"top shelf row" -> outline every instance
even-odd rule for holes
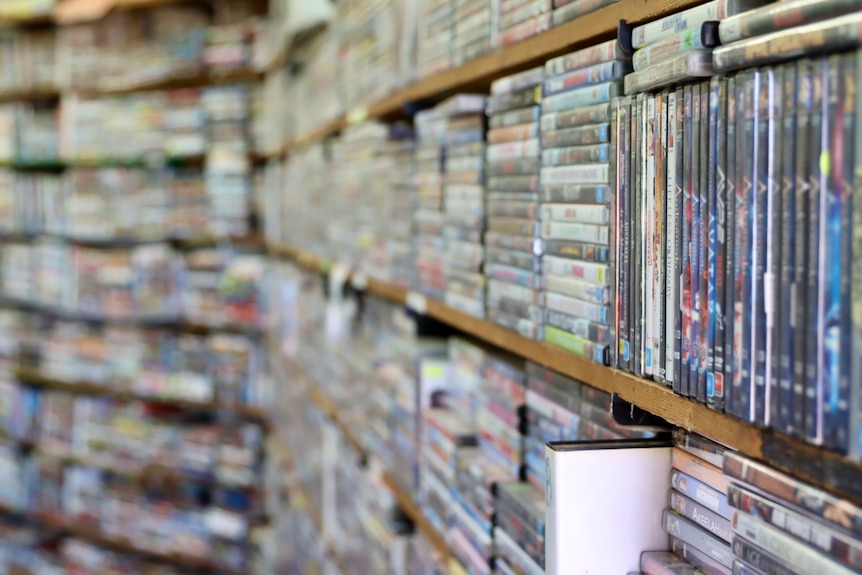
[[[395,120],[405,117],[418,108],[439,102],[457,93],[470,92],[486,92],[495,79],[540,65],[552,58],[571,52],[578,48],[615,38],[621,19],[633,24],[643,23],[703,3],[701,0],[664,0],[649,2],[641,0],[619,0],[610,4],[522,40],[503,46],[460,65],[424,76],[366,104],[355,106],[309,129],[300,131],[271,156],[276,157],[286,155],[329,136],[336,135],[348,126],[372,119]]]

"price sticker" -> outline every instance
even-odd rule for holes
[[[421,315],[425,315],[427,310],[427,301],[426,296],[417,292],[411,291],[407,293],[406,303],[407,307],[412,310]]]

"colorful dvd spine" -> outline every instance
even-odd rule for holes
[[[563,202],[586,203],[604,203],[609,201],[611,196],[611,188],[606,184],[591,184],[581,185],[573,184],[570,185],[543,186],[541,197],[543,202]]]
[[[847,534],[822,524],[815,520],[786,506],[779,504],[748,489],[735,484],[730,486],[727,499],[732,507],[759,519],[779,530],[798,539],[851,569],[862,569],[862,543]]]
[[[645,232],[644,243],[645,262],[644,305],[645,345],[645,376],[657,376],[656,362],[658,358],[653,356],[656,348],[654,326],[655,275],[657,247],[655,231],[655,216],[656,142],[656,98],[652,95],[646,95],[646,170],[644,182],[645,203],[643,224]]]
[[[583,163],[606,162],[610,161],[612,152],[610,145],[606,143],[591,145],[567,147],[562,148],[546,149],[542,150],[542,164],[545,166],[555,166],[579,163]]]
[[[678,247],[678,213],[676,187],[677,140],[677,93],[672,90],[667,94],[666,149],[665,191],[666,219],[665,234],[666,238],[665,287],[665,311],[664,315],[665,329],[664,335],[665,351],[665,378],[669,385],[673,386],[676,380],[675,331],[677,326],[675,310],[678,306],[678,292],[677,277],[675,273]]]
[[[698,284],[699,322],[697,335],[698,347],[698,361],[697,378],[698,400],[704,404],[708,403],[706,380],[710,352],[708,329],[710,320],[709,299],[709,202],[709,174],[710,86],[708,81],[700,84],[701,129],[698,159],[699,221],[698,254]]]
[[[668,141],[667,124],[667,103],[668,91],[664,92],[656,96],[656,113],[657,111],[655,140],[656,154],[655,197],[655,209],[654,213],[657,257],[655,259],[655,271],[654,275],[655,283],[654,315],[655,321],[654,329],[655,335],[654,357],[658,379],[661,383],[667,383],[667,377],[665,347],[665,273],[667,247],[666,234],[666,197],[667,145]]]
[[[554,275],[544,275],[544,287],[546,291],[557,293],[596,304],[605,305],[609,303],[610,296],[608,286],[591,283],[571,278]]]
[[[575,70],[611,60],[622,59],[627,57],[615,38],[601,43],[569,54],[548,60],[545,65],[545,74],[549,77],[563,74],[570,71]]]
[[[809,335],[806,327],[808,319],[808,299],[807,295],[809,255],[808,245],[809,237],[810,184],[809,175],[810,166],[809,155],[812,151],[812,128],[811,123],[813,100],[814,63],[810,60],[804,59],[797,62],[797,75],[798,89],[795,188],[796,193],[795,248],[794,319],[793,400],[792,428],[795,436],[805,438],[807,404],[806,399],[807,377],[806,349],[809,344],[814,345],[813,341],[809,343]]]
[[[752,385],[752,402],[749,420],[763,427],[765,421],[766,391],[765,373],[766,363],[766,334],[764,281],[766,272],[767,239],[766,234],[768,195],[768,168],[769,92],[767,70],[757,70],[755,74],[754,163],[753,177],[752,250],[751,279],[751,352],[750,358]]]
[[[715,131],[711,134],[710,143],[716,154],[710,168],[713,181],[711,188],[712,199],[711,221],[710,225],[714,230],[713,261],[710,266],[713,290],[710,300],[713,341],[712,348],[711,378],[707,382],[708,405],[718,411],[724,411],[725,402],[724,386],[725,330],[726,323],[725,310],[725,290],[727,251],[726,235],[728,231],[727,222],[726,169],[727,161],[727,79],[719,75],[714,81],[713,94],[716,100],[715,123]]]
[[[610,340],[610,331],[608,326],[590,320],[586,318],[578,317],[568,314],[548,309],[545,314],[545,321],[546,325],[551,326],[579,337],[600,344],[607,344]]]
[[[641,572],[645,575],[699,575],[698,570],[684,559],[673,553],[665,551],[659,552],[646,552],[641,555],[640,566]]]
[[[843,225],[849,226],[849,218],[845,218],[843,212],[849,212],[849,206],[844,204],[844,197],[849,195],[849,182],[844,184],[844,163],[847,157],[852,157],[852,143],[844,144],[845,126],[844,112],[846,103],[844,59],[842,55],[834,55],[829,58],[830,97],[828,122],[831,126],[829,162],[824,201],[823,258],[824,265],[823,292],[823,333],[824,343],[821,360],[824,395],[824,443],[831,448],[846,452],[846,410],[842,409],[848,399],[842,392],[846,379],[842,353],[850,336],[843,317],[850,314],[844,304],[844,295],[847,291],[842,284],[848,281],[849,267],[844,267],[846,246]],[[852,137],[852,125],[849,133]]]
[[[548,343],[556,346],[600,364],[605,364],[607,359],[607,346],[596,344],[592,342],[551,326],[545,326],[544,335],[544,341]]]
[[[491,115],[488,121],[490,130],[489,133],[494,130],[500,130],[517,126],[530,125],[539,121],[541,117],[541,108],[537,104],[531,107],[512,110]]]
[[[729,520],[720,516],[713,511],[706,508],[697,502],[674,490],[669,491],[670,508],[677,512],[682,516],[697,524],[708,532],[729,543],[732,539],[732,527]]]
[[[848,208],[852,215],[851,249],[852,269],[846,270],[851,277],[850,300],[851,332],[849,336],[850,350],[862,349],[862,128],[862,120],[860,116],[862,112],[862,57],[856,57],[857,72],[848,72],[855,81],[856,98],[854,114],[855,118],[854,157],[855,166],[852,195]],[[854,383],[851,387],[850,396],[850,445],[849,454],[855,460],[862,458],[862,387]],[[862,354],[854,353],[851,358],[850,375],[850,382],[862,382]]]
[[[851,458],[857,458],[860,433],[857,417],[860,409],[859,391],[861,387],[855,383],[862,380],[862,355],[853,351],[862,348],[862,330],[857,329],[862,326],[862,288],[858,283],[862,278],[859,273],[862,262],[862,250],[858,239],[862,231],[862,200],[859,196],[859,178],[862,162],[862,131],[859,116],[862,111],[862,91],[859,84],[862,79],[862,58],[858,53],[845,55],[844,66],[842,73],[844,101],[843,146],[852,147],[853,152],[845,155],[843,160],[841,201],[842,207],[842,247],[841,342],[841,380],[839,392],[842,406],[846,406],[846,414],[842,411],[836,444],[839,450],[845,448]]]
[[[672,452],[672,467],[698,480],[703,482],[723,494],[726,494],[730,482],[730,478],[723,474],[722,469],[704,461],[685,450],[676,446]]]
[[[641,119],[643,115],[643,95],[639,94],[632,102],[632,121],[630,185],[630,214],[631,228],[629,249],[631,253],[629,271],[630,283],[628,295],[629,299],[630,321],[631,371],[639,376],[643,374],[643,357],[641,351],[641,306],[642,300],[640,290],[641,283],[642,263],[640,248],[642,227],[641,222],[641,212],[642,196],[640,192],[643,141],[643,132],[641,128]]]
[[[561,112],[573,108],[581,106],[587,106],[604,102],[610,102],[614,98],[623,95],[623,87],[621,81],[612,81],[576,89],[549,97],[542,100],[542,107],[543,113]]]
[[[682,221],[683,225],[682,240],[683,267],[682,278],[682,339],[681,377],[680,393],[685,396],[695,396],[696,390],[691,384],[691,366],[694,361],[692,329],[693,302],[692,293],[692,278],[693,260],[692,238],[694,229],[693,222],[693,158],[695,137],[694,136],[694,97],[693,86],[689,85],[684,87],[685,122],[683,170],[684,174],[683,205]]]
[[[797,27],[787,28],[781,31],[736,42],[716,48],[713,53],[713,61],[716,71],[729,71],[737,69],[772,64],[804,55],[809,57],[821,54],[835,53],[859,47],[862,40],[862,13],[855,13],[830,20]]]
[[[822,301],[820,297],[820,276],[823,264],[820,251],[823,201],[821,163],[824,150],[824,134],[828,134],[828,62],[824,59],[814,60],[812,74],[812,111],[810,121],[809,178],[808,247],[807,290],[807,316],[805,324],[807,331],[807,345],[805,358],[806,370],[806,396],[805,437],[807,441],[817,444],[823,443],[822,425],[823,421],[820,362],[820,351],[823,345],[819,330],[822,307]]]
[[[862,6],[861,0],[790,0],[771,4],[761,8],[735,15],[723,20],[719,26],[720,43],[727,44],[755,36],[759,36],[802,25],[838,16],[859,10]]]
[[[664,40],[650,44],[636,51],[632,57],[632,64],[635,71],[641,70],[683,52],[696,49],[716,47],[718,40],[718,27],[716,22],[710,21],[699,24],[694,28],[682,31]]]
[[[547,255],[573,259],[577,259],[599,263],[609,263],[610,259],[609,253],[611,248],[605,246],[582,242],[575,242],[564,240],[548,239],[543,241],[543,253]]]
[[[730,519],[732,515],[732,509],[728,504],[724,494],[700,481],[693,478],[678,470],[673,470],[671,474],[671,485],[677,491],[697,502],[726,519]]]
[[[843,575],[851,575],[854,571],[846,568],[829,559],[813,548],[803,545],[799,545],[793,538],[759,519],[738,510],[733,513],[732,521],[735,533],[757,545],[767,552],[781,558],[796,570],[806,573],[831,573]]]
[[[609,223],[609,217],[607,205],[590,205],[558,203],[546,203],[541,206],[541,214],[540,219],[561,222],[565,222],[589,224],[604,225]]]
[[[544,83],[544,97],[566,92],[579,88],[596,84],[620,79],[631,70],[631,64],[629,60],[613,60],[591,66],[546,79]]]
[[[734,373],[735,301],[736,291],[735,287],[736,241],[737,236],[736,215],[737,155],[737,83],[735,77],[728,77],[726,86],[727,104],[726,153],[725,195],[726,199],[726,222],[725,231],[726,251],[725,275],[724,282],[725,286],[724,313],[725,322],[724,353],[724,376],[725,398],[724,412],[732,414],[736,413],[733,390]]]
[[[673,441],[674,445],[711,464],[719,468],[723,467],[725,456],[727,450],[718,444],[707,439],[681,429],[675,429],[673,432]]]
[[[610,103],[600,103],[594,105],[582,107],[564,111],[541,115],[540,125],[543,132],[572,128],[588,125],[610,122],[612,109]]]
[[[673,278],[675,295],[672,303],[673,315],[673,350],[674,372],[673,389],[677,394],[687,395],[688,391],[683,385],[684,376],[683,349],[684,336],[683,319],[683,304],[684,300],[683,283],[683,254],[686,248],[683,239],[683,233],[685,222],[684,200],[685,166],[685,149],[686,145],[685,134],[685,93],[683,88],[677,88],[675,92],[676,112],[674,131],[674,145],[673,152],[676,158],[674,170],[674,205],[676,212],[674,238],[674,258]]]
[[[614,305],[617,342],[615,365],[622,369],[629,370],[628,323],[626,315],[628,311],[627,282],[628,249],[627,244],[629,225],[626,219],[628,211],[627,182],[629,163],[628,153],[629,145],[629,111],[631,98],[627,97],[617,101],[616,113],[618,134],[615,149],[616,153],[615,204],[616,229],[615,258],[616,281],[615,285],[617,293]]]
[[[541,140],[543,148],[553,148],[577,146],[582,146],[601,143],[606,143],[610,141],[610,122],[587,125],[583,125],[576,127],[542,131]]]
[[[767,221],[766,226],[767,249],[766,256],[766,275],[764,279],[764,309],[766,324],[765,371],[764,426],[772,429],[778,425],[779,387],[779,378],[780,322],[776,319],[781,296],[781,286],[779,281],[782,243],[781,235],[781,194],[782,172],[781,166],[782,154],[784,65],[767,70],[769,96],[768,163]]]
[[[735,276],[734,374],[733,387],[735,411],[735,416],[750,422],[751,391],[750,386],[750,332],[752,225],[752,185],[754,128],[754,85],[753,72],[746,72],[737,76],[737,147],[738,161],[737,170],[738,182],[736,188],[736,226],[737,234],[735,250],[736,257]]]
[[[714,0],[705,4],[682,11],[634,28],[632,35],[632,44],[634,48],[640,48],[671,37],[675,34],[696,27],[705,21],[720,21],[725,18],[763,5],[766,0]]]
[[[787,434],[793,434],[793,415],[794,409],[793,386],[793,363],[796,328],[794,317],[794,288],[796,273],[796,190],[795,181],[797,137],[797,67],[793,63],[784,67],[783,76],[782,135],[781,182],[780,193],[781,197],[780,248],[781,255],[779,283],[780,289],[776,326],[779,331],[777,368],[778,376],[777,402],[779,407],[773,413],[773,427]]]
[[[690,563],[705,575],[731,575],[731,569],[722,564],[697,548],[675,537],[671,537],[671,550],[678,555]]]
[[[742,560],[734,560],[734,575],[760,575],[767,573],[774,575],[794,575],[798,572],[792,570],[773,554],[765,552],[759,547],[736,534],[732,544],[734,556]]]
[[[670,510],[665,510],[663,519],[663,523],[668,533],[686,543],[700,549],[727,567],[732,567],[733,555],[730,545],[721,540]]]

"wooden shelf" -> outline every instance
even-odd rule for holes
[[[87,526],[77,522],[43,514],[32,513],[27,510],[20,510],[0,504],[0,512],[18,517],[25,518],[46,528],[67,536],[84,540],[92,544],[130,555],[138,555],[157,562],[165,563],[182,566],[186,568],[235,575],[246,575],[245,571],[234,570],[217,564],[207,559],[183,554],[162,552],[149,548],[139,546],[121,537],[112,537],[95,528]]]
[[[36,370],[28,368],[19,368],[14,370],[15,378],[26,384],[62,391],[73,394],[116,398],[125,401],[138,401],[165,405],[191,411],[225,411],[241,417],[258,421],[265,424],[268,418],[265,409],[261,407],[237,405],[233,406],[210,402],[201,402],[169,397],[153,396],[131,390],[118,389],[109,384],[103,385],[91,382],[83,381],[72,382],[48,377]]]
[[[231,84],[241,84],[261,81],[264,77],[264,73],[254,70],[236,70],[224,72],[212,71],[193,76],[168,78],[126,86],[108,88],[82,89],[77,91],[88,96],[100,96],[123,95],[143,92],[198,88]]]
[[[544,64],[547,60],[615,37],[621,18],[632,24],[643,23],[703,3],[703,0],[621,0],[616,3],[602,8],[527,39],[503,47],[459,66],[422,79],[397,90],[388,96],[363,106],[357,106],[346,113],[314,129],[299,135],[285,146],[288,153],[309,144],[338,133],[355,120],[374,119],[390,120],[403,117],[410,105],[435,103],[457,93],[472,92],[487,92],[493,81],[504,76]]]
[[[669,387],[579,357],[560,348],[526,338],[490,322],[455,310],[434,299],[424,297],[425,314],[479,340],[546,367],[608,393],[616,393],[625,400],[664,419],[669,423],[720,442],[751,458],[765,462],[789,474],[862,505],[862,465],[838,453],[768,430],[764,430],[674,393]],[[292,260],[307,268],[321,273],[326,267],[326,261],[291,246],[270,246],[269,252]],[[381,281],[368,279],[365,291],[399,305],[407,305],[409,292]],[[337,419],[334,406],[324,411]]]

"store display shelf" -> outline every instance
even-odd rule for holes
[[[787,473],[856,502],[862,503],[862,465],[836,452],[758,427],[712,409],[691,399],[675,394],[671,388],[579,357],[560,348],[526,338],[486,320],[479,319],[451,308],[440,302],[376,280],[367,280],[365,291],[393,302],[404,305],[485,342],[609,393],[616,393],[623,399],[665,420],[671,424],[713,439],[755,459],[762,460]],[[289,246],[270,246],[270,252],[295,261],[304,267],[323,273],[330,266],[328,261]]]
[[[23,383],[35,386],[49,388],[80,395],[88,395],[114,398],[126,401],[139,401],[153,403],[190,411],[203,411],[227,413],[238,417],[257,421],[266,424],[268,419],[266,411],[263,407],[244,405],[233,405],[214,402],[198,401],[174,397],[154,395],[132,390],[118,389],[109,384],[101,384],[85,381],[69,381],[46,376],[36,369],[25,367],[14,369],[14,377]]]
[[[439,101],[458,92],[487,91],[492,81],[503,76],[543,64],[549,59],[595,43],[615,37],[620,20],[635,24],[649,21],[701,3],[703,0],[620,0],[616,2],[529,38],[503,47],[459,66],[416,81],[373,103],[355,107],[346,113],[296,137],[285,145],[286,153],[338,133],[348,125],[371,119],[389,120],[403,116],[410,107]]]

